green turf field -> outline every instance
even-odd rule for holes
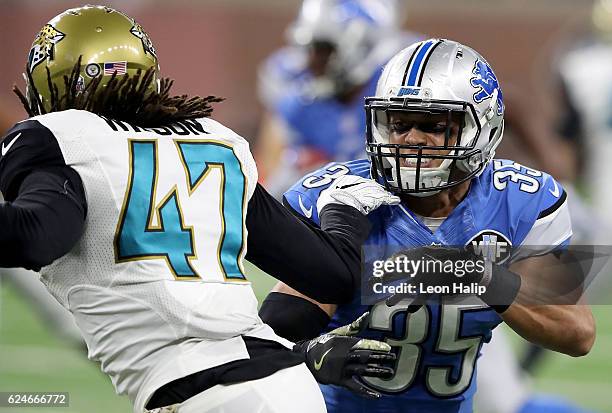
[[[0,290],[0,392],[15,391],[47,392],[52,391],[70,392],[70,408],[22,408],[16,409],[0,408],[0,413],[11,411],[22,413],[56,412],[63,413],[118,413],[131,411],[130,404],[125,397],[116,396],[109,379],[99,371],[99,366],[87,360],[83,350],[69,347],[48,331],[11,287],[4,284]],[[612,347],[612,307],[598,306],[593,308],[597,319],[598,336],[594,349],[587,357],[576,359],[555,354],[545,360],[534,384],[538,390],[558,393],[596,411],[612,413],[612,356],[609,351]],[[272,279],[249,267],[250,277],[260,300],[273,283]]]

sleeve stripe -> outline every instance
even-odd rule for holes
[[[550,207],[540,212],[538,216],[537,220],[541,219],[552,214],[562,206],[565,201],[567,197],[567,193],[564,189],[563,192],[557,201]]]
[[[536,221],[526,236],[520,243],[521,246],[545,246],[543,247],[557,245],[567,240],[572,235],[571,220],[566,200],[555,212],[543,218]]]

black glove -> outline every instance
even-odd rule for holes
[[[362,322],[367,316],[367,312],[355,322],[348,326],[341,327],[329,333],[310,340],[301,341],[294,346],[293,351],[301,353],[305,356],[305,363],[317,381],[323,384],[331,384],[341,386],[367,397],[376,398],[381,397],[379,393],[360,379],[364,377],[391,378],[394,374],[394,370],[390,365],[395,359],[395,354],[391,352],[391,346],[383,342],[350,336],[359,331]]]

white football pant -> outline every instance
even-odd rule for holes
[[[229,385],[217,385],[185,401],[177,406],[177,413],[299,413],[323,413],[327,412],[322,394],[317,383],[304,363],[296,366],[281,370],[271,375],[261,379]]]

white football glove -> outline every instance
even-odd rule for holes
[[[347,205],[355,208],[363,214],[366,215],[382,205],[396,205],[400,203],[400,198],[390,193],[381,185],[372,179],[368,179],[353,175],[345,175],[336,179],[329,188],[321,192],[317,202],[317,210],[319,214],[326,205],[331,204],[338,204]]]

